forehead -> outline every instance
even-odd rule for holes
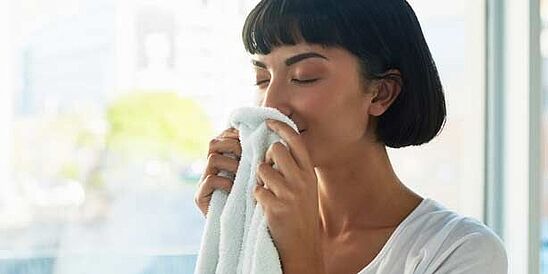
[[[327,57],[331,54],[332,49],[330,48],[324,47],[320,45],[305,43],[299,43],[295,45],[284,45],[276,47],[269,53],[265,55],[259,54],[253,54],[252,58],[256,60],[262,60],[267,61],[270,59],[282,58],[286,58],[298,54],[308,52],[316,52],[321,54]]]
[[[252,59],[262,63],[269,64],[273,66],[282,65],[286,59],[299,54],[312,52],[320,54],[327,58],[324,63],[332,65],[337,67],[342,66],[354,66],[358,64],[357,58],[344,48],[336,47],[328,47],[320,45],[301,42],[295,45],[284,45],[276,47],[269,53],[265,55],[259,54],[253,54]]]

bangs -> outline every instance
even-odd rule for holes
[[[264,55],[268,54],[276,47],[284,45],[294,45],[298,43],[303,42],[325,46],[340,46],[342,42],[339,33],[339,26],[334,22],[340,22],[340,20],[336,20],[335,7],[332,7],[330,1],[314,0],[290,1],[292,0],[263,0],[252,10],[246,19],[242,33],[242,37],[245,49],[251,54],[260,54]]]

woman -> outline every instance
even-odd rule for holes
[[[406,1],[397,0],[262,0],[248,16],[242,33],[246,50],[252,55],[262,105],[278,109],[298,124],[299,134],[283,123],[272,121],[268,126],[288,142],[288,149],[279,143],[270,147],[262,164],[258,168],[258,182],[253,196],[263,206],[270,231],[280,255],[284,273],[507,273],[506,253],[499,238],[488,228],[479,222],[448,210],[434,200],[422,197],[405,186],[398,178],[387,155],[386,146],[396,148],[427,143],[440,132],[444,124],[446,112],[444,96],[437,70],[414,12]],[[222,155],[226,152],[242,155],[236,129],[228,129],[210,143],[208,163],[194,200],[205,216],[213,189],[222,188],[230,191],[232,181],[216,175],[220,169],[236,173],[239,161]],[[280,170],[271,168],[275,162]]]

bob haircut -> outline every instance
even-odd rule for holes
[[[294,45],[301,42],[329,47],[339,47],[347,50],[359,59],[360,71],[363,80],[390,78],[394,79],[394,74],[385,75],[389,69],[398,69],[402,75],[396,79],[402,84],[400,94],[389,108],[379,118],[376,131],[377,140],[390,147],[396,148],[427,143],[440,133],[445,123],[446,109],[443,90],[436,67],[416,16],[409,4],[404,0],[261,0],[247,17],[241,34],[246,51],[252,54],[268,54],[276,47],[284,45]]]

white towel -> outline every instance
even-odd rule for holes
[[[286,142],[266,126],[265,120],[270,119],[282,121],[290,126],[298,133],[298,129],[293,121],[276,109],[267,107],[244,107],[235,110],[231,115],[229,123],[231,127],[238,129],[242,151],[239,165],[230,194],[220,189],[213,192],[208,211],[200,249],[194,274],[282,274],[282,269],[279,255],[269,232],[262,208],[255,200],[253,196],[253,188],[256,183],[256,170],[259,163],[263,161],[266,151],[272,143],[279,142],[287,146]],[[223,177],[228,175],[222,172]]]

